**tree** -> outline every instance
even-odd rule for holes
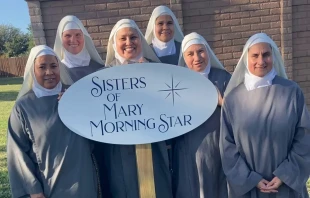
[[[18,28],[14,27],[11,25],[0,25],[0,56],[12,57],[25,55],[29,53],[30,50],[34,45],[32,34],[32,32],[30,26],[28,28],[28,33],[24,33]]]

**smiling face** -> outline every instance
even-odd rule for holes
[[[84,37],[83,32],[79,29],[69,29],[71,30],[67,30],[62,33],[62,43],[64,48],[69,52],[73,54],[77,54],[81,52],[84,46]]]
[[[155,22],[155,32],[156,36],[159,40],[163,42],[167,42],[174,38],[174,25],[172,17],[169,15],[162,15],[158,17]]]
[[[116,39],[115,37],[116,43],[116,50],[120,56],[126,59],[127,60],[133,59],[140,55],[142,50],[142,46],[139,34],[134,28],[126,27],[121,29],[116,33]]]
[[[43,87],[47,89],[52,89],[56,87],[60,80],[60,71],[58,62],[55,56],[51,55],[44,55],[36,58],[34,64],[34,71],[35,77],[38,83]]]
[[[249,72],[256,76],[260,77],[264,77],[266,74],[270,72],[273,66],[273,63],[272,50],[269,44],[267,43],[257,43],[249,48],[248,53],[248,68]]]
[[[189,69],[193,70],[197,72],[203,72],[206,68],[208,64],[209,59],[208,54],[204,45],[200,44],[194,44],[189,47],[186,50],[183,54],[185,62]]]

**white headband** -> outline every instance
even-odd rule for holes
[[[185,46],[182,51],[183,54],[191,45],[198,44],[204,45],[203,41],[197,38],[193,39],[187,42]]]
[[[77,29],[81,30],[81,29],[78,25],[78,24],[72,21],[71,21],[67,23],[64,28],[62,32],[73,29]]]

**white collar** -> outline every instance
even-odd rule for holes
[[[84,45],[83,49],[80,53],[76,54],[73,54],[69,52],[65,49],[64,50],[64,59],[61,61],[69,68],[73,68],[78,67],[89,66],[90,60],[91,59],[89,54],[86,48],[85,47],[85,42]]]
[[[272,70],[267,74],[263,77],[259,77],[252,74],[247,70],[245,73],[244,83],[247,90],[250,91],[255,89],[264,87],[272,85],[272,81],[277,74],[274,68],[272,68]]]
[[[152,43],[154,50],[158,57],[166,56],[171,55],[176,53],[176,49],[174,40],[173,37],[170,41],[166,42],[163,42],[159,40],[155,35],[153,39],[152,38]],[[155,31],[155,28],[154,29]]]

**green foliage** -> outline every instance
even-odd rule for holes
[[[20,29],[15,27],[11,25],[0,25],[0,56],[11,57],[16,57],[20,56],[27,55],[29,54],[30,50],[34,45],[34,42],[30,25],[29,25],[27,33],[23,33]]]

